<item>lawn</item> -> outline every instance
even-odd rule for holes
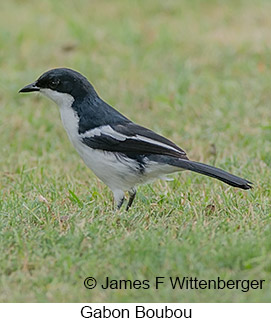
[[[0,302],[244,302],[271,302],[270,276],[271,272],[271,201],[270,197],[271,131],[271,88],[270,1],[235,0],[223,1],[209,0],[171,1],[104,1],[18,1],[1,1],[0,38],[0,186]],[[83,73],[94,85],[101,97],[134,121],[150,128],[171,139],[186,151],[190,159],[212,164],[251,180],[255,185],[252,191],[240,191],[210,178],[187,172],[176,174],[171,182],[158,181],[140,188],[132,209],[128,212],[114,212],[111,192],[85,166],[70,143],[60,121],[58,109],[52,102],[38,95],[19,95],[18,90],[34,80],[46,70],[60,66],[70,67]],[[245,292],[238,290],[172,290],[169,284],[156,289],[103,290],[100,285],[107,275],[114,279],[148,280],[153,281],[155,276],[187,276],[202,279],[265,279],[264,289]],[[99,286],[92,290],[85,289],[83,282],[87,276],[96,277]]]

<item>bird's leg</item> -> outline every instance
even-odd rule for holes
[[[124,200],[124,192],[120,190],[115,190],[114,192],[113,190],[114,200],[116,204],[118,210],[119,209],[120,209],[123,204]]]
[[[117,203],[117,209],[119,210],[123,204],[125,199],[123,196]]]
[[[136,189],[131,189],[133,190],[129,191],[129,200],[127,204],[126,211],[128,211],[132,204],[136,195]]]

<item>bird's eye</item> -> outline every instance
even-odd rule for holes
[[[50,83],[50,88],[52,89],[56,89],[57,85],[58,86],[60,82],[59,80],[51,80]]]

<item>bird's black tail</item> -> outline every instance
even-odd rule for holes
[[[247,180],[234,175],[227,172],[221,169],[212,166],[197,162],[180,158],[176,158],[171,156],[151,155],[149,158],[153,161],[157,162],[171,165],[185,170],[189,170],[195,172],[211,177],[215,178],[226,183],[231,186],[240,188],[245,190],[252,189],[253,183]]]
[[[175,158],[174,166],[180,167],[184,169],[199,173],[207,176],[215,178],[226,183],[231,186],[240,188],[246,190],[251,189],[253,184],[252,182],[229,173],[221,169],[212,166],[197,162],[194,161],[178,159],[177,161]]]

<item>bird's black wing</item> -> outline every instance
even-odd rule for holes
[[[163,137],[148,129],[131,122],[124,123],[98,127],[81,134],[81,139],[83,143],[91,148],[107,151],[117,152],[125,154],[128,156],[157,154],[176,157],[184,159],[188,159],[185,152],[171,141]]]

